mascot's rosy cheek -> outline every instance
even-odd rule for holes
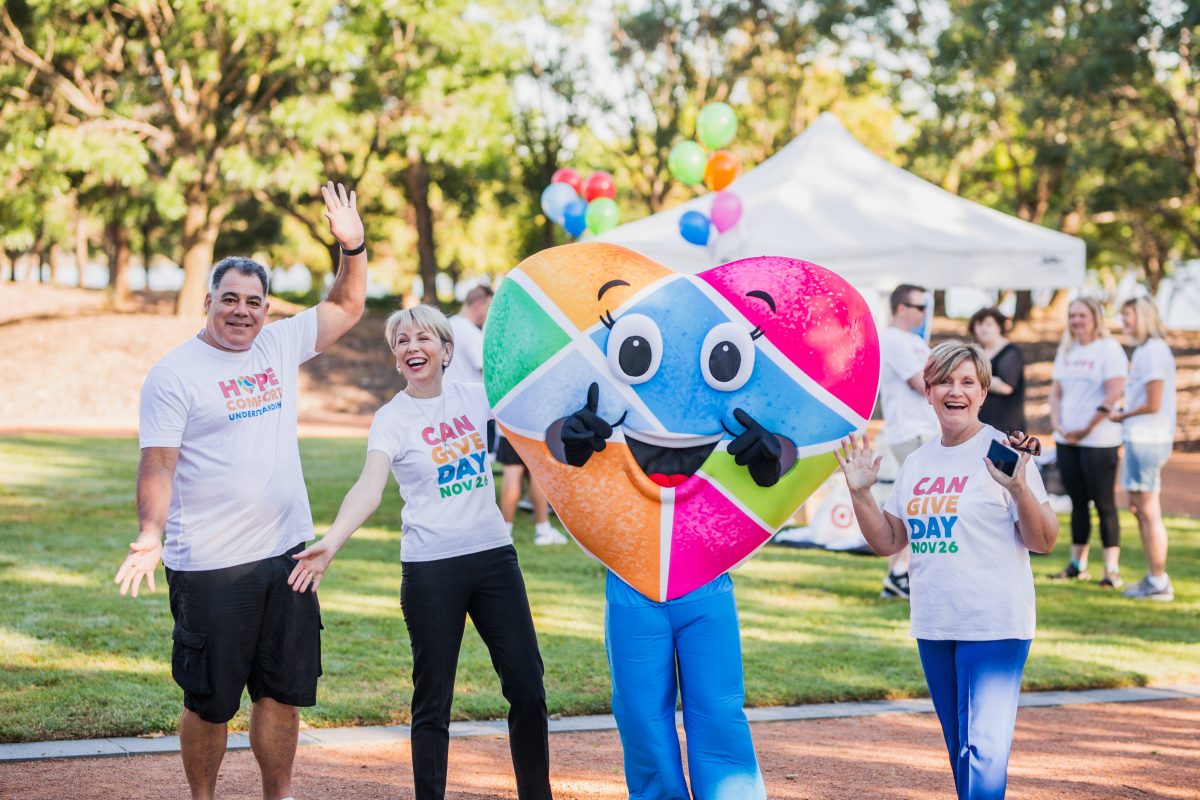
[[[864,428],[872,410],[880,373],[877,331],[864,299],[836,273],[803,261],[779,257],[758,257],[725,264],[693,276],[680,274],[630,250],[608,244],[580,243],[546,250],[522,262],[502,284],[492,304],[485,331],[484,369],[488,395],[502,429],[543,488],[571,536],[588,552],[646,597],[659,602],[680,597],[739,564],[765,543],[837,466],[833,450],[845,435]],[[558,433],[564,418],[583,407],[592,383],[599,384],[598,414],[614,426],[613,438],[580,469],[564,463]],[[760,487],[726,450],[749,417],[776,436],[783,452],[781,479],[771,487]]]

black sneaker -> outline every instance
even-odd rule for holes
[[[1074,580],[1086,581],[1091,579],[1090,573],[1080,570],[1074,562],[1070,562],[1062,571],[1050,576],[1051,580],[1061,581]]]
[[[909,600],[910,596],[909,589],[909,573],[895,574],[889,571],[883,581],[883,589],[880,596],[883,598]]]

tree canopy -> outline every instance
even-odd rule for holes
[[[1085,237],[1093,268],[1140,268],[1154,286],[1174,261],[1200,256],[1200,6],[1145,0],[950,0],[935,5],[903,0],[645,0],[616,4],[608,18],[578,0],[451,0],[434,4],[417,0],[124,0],[6,0],[0,14],[0,241],[8,262],[27,255],[39,264],[64,247],[86,257],[88,238],[107,258],[115,298],[127,297],[130,259],[162,255],[185,269],[179,313],[198,313],[213,258],[229,252],[255,253],[275,264],[305,263],[318,279],[337,266],[336,246],[323,230],[315,189],[327,177],[353,184],[362,200],[376,278],[402,294],[419,282],[426,302],[460,278],[495,274],[565,236],[539,212],[539,194],[559,166],[612,171],[624,220],[659,210],[691,196],[667,170],[667,155],[677,142],[694,137],[698,109],[718,99],[736,107],[741,126],[732,148],[751,167],[797,136],[822,111],[832,110],[872,149],[949,190],[1036,223]]]

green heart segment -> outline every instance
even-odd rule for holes
[[[547,361],[557,352],[571,343],[571,338],[543,309],[537,301],[515,280],[509,279],[502,283],[493,300],[488,314],[487,327],[510,332],[533,328],[539,334],[502,337],[485,335],[483,369],[489,403],[495,408],[507,394],[527,376]]]

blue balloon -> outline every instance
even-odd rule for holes
[[[683,238],[690,243],[703,246],[707,244],[710,236],[710,219],[701,212],[692,210],[684,213],[679,219],[679,230]]]
[[[546,216],[561,227],[564,223],[564,210],[571,201],[578,199],[578,195],[570,185],[563,183],[551,183],[543,192],[541,196],[541,207]]]
[[[574,237],[578,236],[587,228],[586,215],[588,203],[581,199],[575,199],[567,204],[563,213],[564,218],[563,225],[568,234]]]

